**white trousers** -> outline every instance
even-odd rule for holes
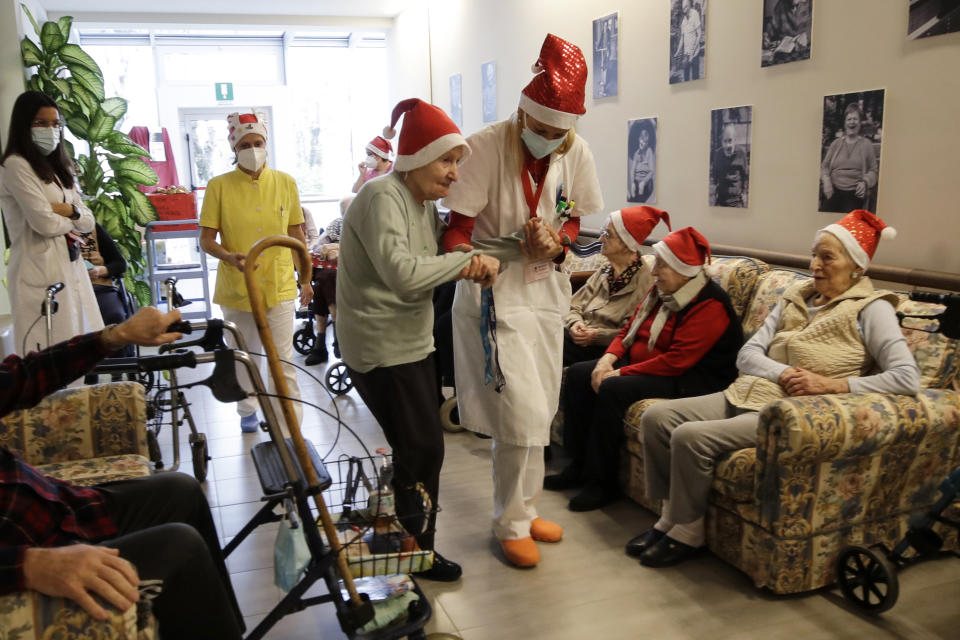
[[[267,309],[267,319],[279,357],[283,360],[293,362],[293,338],[296,300],[287,300]],[[238,310],[222,307],[224,319],[236,324],[246,344],[248,351],[254,353],[264,353],[263,348],[252,312]],[[270,393],[276,393],[276,389],[265,357],[252,356]],[[296,398],[300,396],[295,370],[291,365],[283,364],[286,382],[290,396]],[[258,399],[254,395],[238,402],[237,410],[240,416],[247,416],[256,412],[259,406]],[[238,380],[243,388],[249,392],[255,390],[244,367],[238,366]],[[279,400],[272,398],[273,407],[282,429],[286,434]],[[302,422],[302,404],[295,401],[294,406],[298,423]],[[232,341],[230,333],[226,332],[227,341]]]
[[[504,443],[495,439],[492,444],[494,515],[493,525],[494,535],[499,539],[520,539],[530,536],[530,524],[538,516],[534,504],[542,491],[544,474],[544,446],[520,446]]]

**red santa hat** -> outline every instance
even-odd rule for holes
[[[669,234],[653,245],[653,249],[657,256],[665,262],[670,267],[682,275],[692,277],[702,270],[705,264],[710,262],[710,247],[706,238],[692,227],[687,227]]]
[[[667,225],[668,229],[672,230],[667,212],[645,205],[622,209],[611,213],[610,220],[622,241],[632,251],[639,252],[641,246],[656,225],[662,220]]]
[[[367,151],[376,155],[385,160],[389,161],[390,157],[393,153],[393,147],[389,141],[380,136],[377,136],[368,143],[365,148]]]
[[[847,251],[855,263],[865,270],[874,256],[880,238],[894,239],[897,234],[895,229],[886,225],[881,219],[874,214],[866,210],[854,210],[835,223],[829,225],[819,231],[831,233],[838,239]]]
[[[228,124],[228,139],[232,149],[235,150],[236,146],[244,136],[253,133],[261,135],[266,142],[267,136],[267,131],[264,111],[256,111],[251,113],[233,113],[227,116]]]
[[[561,129],[570,129],[575,125],[580,115],[587,113],[584,105],[587,74],[587,64],[581,49],[575,45],[549,33],[543,43],[538,60],[533,66],[534,77],[521,93],[519,106],[523,111],[542,123]]]
[[[397,146],[397,155],[394,167],[395,171],[409,171],[426,165],[458,146],[464,146],[465,152],[461,161],[469,155],[471,149],[458,128],[442,109],[418,99],[413,98],[400,101],[393,109],[390,127],[384,127],[383,138],[393,139],[397,133],[395,128],[400,117],[404,116],[404,122]]]

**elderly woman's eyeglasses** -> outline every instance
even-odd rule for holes
[[[34,119],[31,123],[31,127],[36,128],[62,128],[64,125],[63,121],[59,120],[54,120]]]
[[[609,228],[604,227],[600,232],[599,237],[600,239],[607,238],[614,239],[618,239],[618,237],[614,231]]]

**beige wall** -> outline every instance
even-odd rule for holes
[[[706,79],[672,86],[666,81],[669,58],[669,1],[665,0],[614,3],[547,0],[461,0],[430,4],[433,97],[436,104],[449,110],[449,75],[463,73],[464,131],[480,129],[480,63],[496,59],[498,72],[498,117],[503,118],[516,108],[519,92],[528,81],[544,35],[549,31],[577,43],[590,57],[592,19],[620,10],[619,96],[594,102],[588,86],[587,113],[578,128],[594,150],[608,211],[626,205],[626,120],[656,115],[660,118],[657,189],[658,205],[671,213],[677,226],[694,225],[715,242],[802,253],[808,252],[813,233],[840,216],[817,212],[819,148],[823,95],[886,88],[886,99],[878,213],[899,230],[899,237],[878,249],[876,262],[960,273],[960,173],[956,159],[960,146],[960,32],[911,42],[906,39],[908,3],[903,0],[815,0],[812,59],[765,69],[759,67],[762,0],[712,0],[708,2]],[[707,207],[709,114],[711,109],[753,104],[754,112],[750,206],[747,210]],[[425,73],[411,65],[396,77],[397,87],[421,87]],[[403,24],[397,19],[397,38],[403,38]],[[599,216],[587,222],[599,227]]]

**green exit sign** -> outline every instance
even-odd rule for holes
[[[215,83],[216,97],[217,101],[231,101],[234,99],[233,84],[230,82],[219,82]]]

